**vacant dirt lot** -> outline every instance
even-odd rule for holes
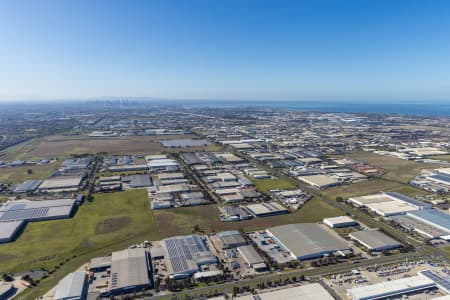
[[[142,154],[168,152],[192,151],[211,150],[215,150],[216,146],[212,145],[196,147],[174,148],[168,149],[162,146],[158,141],[165,139],[195,138],[197,136],[191,135],[155,136],[112,137],[110,138],[93,138],[83,135],[66,136],[58,135],[46,137],[38,140],[34,140],[24,144],[19,147],[13,147],[1,158],[5,160],[12,159],[28,159],[51,158],[66,156],[73,154],[89,153],[92,154],[100,153],[123,154]]]
[[[369,152],[364,151],[360,151],[345,155],[345,157],[360,160],[369,163],[382,168],[386,171],[382,178],[387,179],[397,182],[407,183],[411,180],[418,174],[421,169],[425,169],[436,168],[440,166],[437,164],[433,164],[419,163],[411,161],[385,156],[380,155]]]
[[[241,229],[245,231],[249,231],[259,229],[285,224],[296,223],[304,223],[321,221],[324,218],[338,216],[344,214],[340,210],[316,198],[314,198],[307,203],[296,212],[283,215],[259,218],[237,222],[222,222],[219,217],[220,213],[217,204],[190,207],[178,208],[154,211],[154,217],[161,237],[166,237],[192,233],[195,226],[197,225],[207,233],[236,229]]]
[[[97,223],[95,231],[95,234],[101,234],[114,232],[119,230],[127,226],[133,220],[129,217],[117,217],[119,218],[114,218],[106,219]]]

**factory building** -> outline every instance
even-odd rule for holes
[[[14,191],[17,193],[31,193],[37,190],[40,185],[43,182],[40,180],[28,180],[24,182],[16,187]]]
[[[203,162],[203,160],[199,158],[197,154],[195,153],[183,153],[179,155],[182,157],[181,158],[189,165],[202,164]]]
[[[54,300],[84,300],[87,298],[88,286],[87,277],[85,272],[81,271],[77,271],[69,274],[60,281],[56,287],[55,291]]]
[[[265,202],[263,203],[251,204],[244,207],[254,216],[257,217],[264,217],[277,215],[286,214],[290,212],[282,205],[276,202]]]
[[[423,291],[429,289],[437,287],[434,281],[424,276],[416,275],[416,276],[389,281],[387,281],[371,285],[351,288],[347,290],[348,295],[351,300],[364,300],[387,299],[397,297],[411,293]]]
[[[110,279],[108,287],[108,292],[106,292],[104,296],[109,295],[117,295],[130,293],[145,290],[152,287],[151,272],[151,268],[149,254],[145,248],[135,248],[133,249],[126,249],[121,251],[113,252],[111,259]]]
[[[302,176],[298,176],[297,179],[315,188],[319,189],[326,188],[334,186],[341,184],[342,183],[335,178],[331,176],[327,175],[317,174],[318,175]]]
[[[151,186],[151,183],[150,178],[148,174],[135,174],[131,175],[122,177],[122,182],[127,184],[129,187],[134,188],[142,188]]]
[[[363,230],[365,231],[360,231],[349,233],[349,237],[357,242],[362,245],[369,250],[374,251],[380,251],[396,249],[402,247],[402,244],[398,242],[392,238],[384,234],[378,230]]]
[[[64,192],[77,191],[79,188],[83,179],[84,175],[79,175],[75,176],[61,176],[51,177],[47,179],[38,187],[41,192]]]
[[[433,239],[434,238],[440,238],[446,240],[450,240],[450,214],[440,210],[434,209],[427,209],[425,210],[409,212],[405,215],[391,217],[393,218],[391,219],[404,228],[408,230],[413,231],[427,238]]]
[[[247,243],[245,239],[243,237],[239,232],[240,231],[232,230],[231,231],[227,231],[221,232],[217,234],[220,240],[222,245],[222,249],[227,249],[234,248],[246,245]]]
[[[0,243],[5,243],[13,241],[14,239],[17,235],[23,228],[25,226],[26,222],[22,220],[18,220],[14,221],[0,222]]]
[[[331,228],[338,228],[351,226],[355,226],[357,223],[351,218],[347,216],[338,216],[340,217],[327,218],[323,219],[323,223],[330,227]]]
[[[148,169],[148,165],[146,164],[126,164],[124,165],[119,165],[109,166],[108,169],[111,172],[129,172],[131,171],[135,172],[140,171],[147,171]]]
[[[251,267],[256,271],[262,271],[267,269],[267,266],[264,260],[261,256],[254,248],[252,245],[244,245],[246,246],[241,246],[237,248],[238,251],[241,256],[249,267]]]
[[[161,172],[174,172],[180,170],[180,166],[176,160],[167,158],[167,156],[163,156],[159,155],[155,156],[151,155],[150,156],[146,156],[146,159],[149,170],[154,173]]]
[[[268,228],[266,231],[274,240],[278,244],[288,251],[293,258],[299,260],[304,260],[322,257],[331,254],[344,255],[347,253],[351,252],[351,248],[347,241],[346,241],[338,235],[323,225],[310,223],[306,223],[302,224],[292,224],[284,225]]]
[[[111,267],[112,261],[112,257],[110,256],[107,256],[103,257],[96,257],[91,259],[89,265],[89,271],[96,272],[100,272],[105,271]]]
[[[431,208],[431,205],[414,199],[403,195],[398,193],[390,192],[385,192],[377,194],[351,198],[347,201],[357,207],[365,207],[371,211],[381,216],[387,217],[401,214],[405,214],[408,212],[421,210]]]
[[[294,287],[286,288],[265,292],[264,291],[255,295],[249,295],[237,297],[237,299],[242,300],[295,300],[299,299],[306,300],[334,300],[334,297],[323,287],[318,283],[312,283],[308,284]]]
[[[4,205],[0,207],[0,242],[8,242],[13,240],[27,222],[51,220],[68,218],[71,217],[76,205],[76,199],[60,199],[58,200],[47,200],[37,201],[23,200],[7,201]]]
[[[180,236],[169,238],[162,241],[161,242],[164,254],[164,258],[166,259],[169,272],[171,274],[170,278],[175,278],[173,279],[188,277],[201,270],[201,266],[206,265],[217,264],[217,258],[211,253],[206,244],[200,236],[193,234],[195,235]]]

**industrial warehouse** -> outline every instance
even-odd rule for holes
[[[232,231],[226,231],[218,233],[217,236],[219,239],[221,244],[221,248],[224,249],[228,249],[246,245],[247,243],[245,239],[243,237],[239,232],[235,230],[230,230]]]
[[[117,295],[117,294],[128,293],[132,291],[137,291],[151,288],[151,278],[150,276],[151,268],[149,260],[149,256],[147,250],[143,248],[137,248],[133,249],[127,249],[112,253],[111,272],[110,270],[111,277],[108,294]]]
[[[40,185],[41,185],[42,181],[40,180],[28,180],[24,182],[16,187],[14,191],[17,193],[31,193],[37,190]]]
[[[149,289],[153,286],[151,271],[150,257],[146,248],[129,248],[124,250],[113,252],[111,256],[105,257],[101,257],[92,259],[90,264],[89,269],[93,274],[92,280],[89,291],[91,293],[99,293],[104,297],[124,294],[141,291]]]
[[[168,271],[171,278],[181,278],[190,276],[197,272],[202,271],[202,266],[207,265],[214,265],[217,263],[217,259],[210,251],[202,238],[198,235],[188,235],[186,236],[181,236],[169,238],[161,241],[163,255],[166,260],[168,267]]]
[[[371,251],[380,251],[396,249],[402,247],[402,244],[384,234],[378,230],[364,230],[350,233],[349,236],[352,239],[356,241],[361,245],[363,245],[367,249]]]
[[[438,168],[440,169],[426,170],[422,170],[416,178],[412,182],[411,180],[411,185],[431,192],[440,193],[448,193],[450,190],[450,168]]]
[[[246,246],[241,246],[237,248],[237,249],[239,253],[243,258],[245,262],[248,266],[252,268],[256,271],[262,271],[267,270],[267,266],[264,260],[261,256],[255,249],[252,245],[244,245]]]
[[[80,175],[75,176],[61,176],[51,177],[47,179],[38,187],[41,192],[71,192],[78,191],[81,185],[82,179],[83,181],[84,176]]]
[[[380,299],[409,298],[408,295],[411,295],[431,290],[440,289],[445,294],[450,294],[450,277],[446,275],[442,275],[430,270],[422,270],[424,271],[419,271],[417,275],[410,277],[393,280],[365,286],[355,287],[347,290],[347,294],[351,300],[371,300]],[[447,299],[449,295],[441,297],[443,299]]]
[[[440,238],[446,240],[450,240],[450,214],[440,210],[436,209],[427,209],[425,210],[409,212],[405,215],[391,217],[393,218],[391,219],[404,228],[408,230],[413,231],[427,238]]]
[[[386,217],[401,214],[405,214],[408,212],[431,208],[431,205],[414,199],[398,193],[390,192],[384,192],[379,194],[350,198],[349,197],[348,202],[357,207],[364,207],[373,212],[381,216]]]
[[[257,217],[264,217],[277,215],[286,214],[290,212],[282,205],[276,202],[266,202],[264,203],[250,204],[243,207],[246,209],[254,216]]]
[[[59,282],[56,288],[54,299],[57,300],[74,300],[76,299],[83,300],[87,298],[88,288],[88,283],[87,279],[86,272],[80,271],[70,273]]]
[[[48,200],[40,201],[20,200],[8,201],[0,207],[0,242],[8,242],[13,241],[16,236],[27,222],[33,222],[49,220],[63,219],[71,217],[75,209],[76,203],[76,199],[61,199],[57,200]]]
[[[316,258],[335,253],[339,255],[352,251],[348,242],[333,232],[322,225],[309,223],[305,223],[303,224],[291,224],[278,226],[269,228],[266,230],[269,236],[273,238],[277,244],[281,246],[289,252],[291,257],[298,260],[304,260]]]
[[[330,227],[331,228],[338,228],[352,226],[357,225],[357,223],[351,218],[347,216],[338,216],[340,217],[327,218],[323,219],[323,223]]]

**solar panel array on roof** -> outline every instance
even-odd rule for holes
[[[198,269],[199,263],[204,261],[213,260],[215,261],[215,257],[210,253],[200,236],[196,235],[189,235],[187,236],[177,237],[166,239],[163,242],[168,254],[171,267],[174,274],[178,274],[186,272],[192,272]]]
[[[0,222],[4,222],[18,220],[33,221],[33,220],[46,218],[48,219],[52,218],[69,217],[75,203],[75,199],[59,199],[57,200],[47,200],[39,201],[21,200],[9,201],[0,208]]]
[[[71,214],[75,205],[75,199],[59,199],[57,200],[47,200],[37,201],[23,200],[7,201],[4,205],[0,207],[0,242],[6,242],[11,241],[20,228],[29,221],[39,221],[57,219],[66,218],[70,217]]]

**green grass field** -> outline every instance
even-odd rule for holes
[[[446,257],[450,259],[450,247],[440,247],[439,249],[444,253]]]
[[[147,199],[147,194],[145,190],[132,190],[124,192],[109,194],[97,194],[93,202],[86,202],[71,219],[29,223],[15,242],[0,245],[0,273],[11,271],[22,271],[31,269],[44,268],[52,269],[66,259],[75,256],[89,255],[93,253],[100,253],[107,254],[114,250],[123,248],[134,242],[145,240],[158,239],[159,235]]]
[[[420,170],[425,169],[437,168],[440,165],[436,164],[421,163],[410,161],[404,160],[392,157],[384,156],[364,151],[359,151],[345,155],[345,157],[353,159],[361,160],[382,168],[386,171],[382,178],[397,182],[407,183],[411,180],[418,174]]]
[[[343,214],[340,210],[316,198],[312,199],[296,212],[285,215],[254,219],[237,223],[231,222],[220,222],[218,205],[209,205],[154,211],[149,210],[146,190],[132,190],[124,192],[95,195],[94,201],[85,203],[72,219],[30,223],[22,234],[15,242],[0,245],[0,273],[14,271],[24,271],[43,267],[55,271],[50,277],[42,281],[39,285],[28,290],[21,294],[21,299],[34,299],[46,292],[68,273],[73,271],[92,257],[109,254],[113,251],[125,248],[131,244],[145,240],[157,240],[167,237],[192,233],[194,228],[197,224],[207,233],[233,229],[255,230],[283,224],[296,223],[316,222],[325,217],[339,216]]]
[[[18,167],[4,168],[0,169],[0,182],[7,183],[20,183],[26,180],[33,179],[41,179],[41,180],[45,179],[50,175],[57,169],[60,164],[59,162],[54,162],[46,165],[42,165],[22,166]],[[28,170],[31,170],[31,174],[28,173]]]
[[[195,225],[199,225],[204,231],[208,233],[234,229],[241,229],[245,231],[249,231],[259,229],[285,224],[296,223],[304,223],[321,221],[323,218],[343,215],[342,211],[316,198],[313,198],[296,212],[284,215],[260,218],[254,218],[250,220],[238,222],[222,222],[219,218],[220,213],[217,205],[210,205],[190,207],[155,211],[154,214],[157,225],[160,229],[164,228],[164,230],[160,230],[162,236],[169,236],[192,233]]]
[[[252,179],[253,185],[254,183],[258,190],[264,193],[268,193],[270,190],[277,189],[283,189],[290,190],[295,189],[298,187],[292,181],[286,178],[276,178],[274,179],[269,179],[253,180]]]
[[[327,189],[322,190],[319,192],[331,199],[334,199],[339,196],[345,199],[355,196],[360,196],[377,193],[382,191],[385,192],[391,191],[401,193],[405,195],[413,197],[419,195],[425,195],[429,194],[428,192],[415,188],[407,184],[400,183],[382,179],[372,179],[353,184],[332,187]]]

